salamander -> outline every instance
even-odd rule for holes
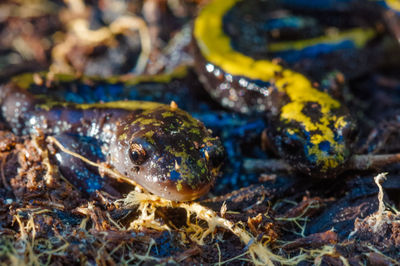
[[[346,107],[339,100],[334,98],[329,94],[321,90],[321,86],[298,69],[294,69],[294,64],[288,66],[279,60],[271,59],[272,55],[253,57],[247,53],[253,47],[241,49],[235,46],[231,36],[227,31],[240,35],[240,29],[227,23],[227,17],[235,6],[242,4],[237,10],[244,12],[249,1],[231,0],[213,0],[202,9],[194,22],[193,30],[194,52],[196,63],[195,67],[200,79],[210,94],[225,107],[243,113],[264,113],[269,123],[267,134],[270,143],[279,156],[287,160],[299,171],[315,177],[321,177],[326,178],[335,176],[346,168],[346,163],[351,155],[351,146],[356,136],[356,125]],[[304,40],[298,40],[278,41],[266,44],[274,52],[284,52],[290,50],[294,51],[297,57],[299,51],[314,46],[313,51],[319,51],[313,58],[316,62],[320,56],[332,50],[344,48],[339,44],[346,43],[345,48],[356,49],[365,45],[375,37],[376,33],[372,28],[354,28],[336,33],[330,37],[316,37],[310,36]],[[246,14],[239,21],[247,20]],[[280,27],[286,21],[280,21]],[[258,8],[264,13],[266,9]],[[297,1],[281,1],[287,3]],[[340,49],[338,55],[344,52]],[[289,21],[286,26],[294,21]],[[275,15],[281,14],[277,11]],[[253,36],[255,40],[260,40]]]
[[[212,135],[202,123],[186,112],[173,105],[167,105],[154,102],[136,101],[119,101],[100,103],[77,103],[57,101],[47,95],[34,94],[30,83],[20,77],[9,83],[0,87],[0,95],[1,115],[16,134],[36,134],[40,132],[46,135],[52,135],[69,149],[94,160],[105,160],[120,173],[133,180],[149,191],[164,198],[177,201],[193,200],[205,194],[213,184],[220,168],[224,152],[220,140]],[[60,152],[55,155],[59,163],[61,171],[71,183],[83,191],[89,193],[102,188],[104,180],[87,170],[88,167],[65,153]],[[51,90],[57,80],[57,75],[52,81],[53,85],[48,88],[44,86],[35,85],[36,89]]]
[[[388,9],[392,10],[398,14],[400,14],[400,2],[396,0],[373,0],[375,1],[379,4]]]

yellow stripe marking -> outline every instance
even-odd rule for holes
[[[320,91],[313,86],[310,80],[303,75],[289,69],[285,69],[280,65],[268,60],[257,60],[236,51],[230,46],[231,40],[223,30],[223,17],[239,0],[213,0],[202,10],[195,21],[194,30],[194,35],[201,52],[207,61],[219,67],[226,72],[233,75],[244,76],[254,80],[260,80],[274,84],[278,90],[286,93],[290,99],[289,103],[284,106],[281,110],[280,119],[284,122],[295,121],[299,123],[309,132],[318,130],[321,133],[313,133],[310,142],[315,145],[309,149],[309,155],[314,155],[318,164],[322,164],[325,171],[329,168],[338,166],[344,160],[343,156],[329,155],[319,149],[318,146],[321,142],[328,141],[337,154],[343,154],[345,150],[344,144],[337,143],[334,139],[334,133],[328,125],[332,125],[338,129],[343,127],[347,124],[343,117],[338,117],[333,114],[332,110],[340,107],[340,103],[327,94]],[[317,102],[321,107],[322,118],[317,123],[312,122],[311,118],[302,113],[303,108],[307,102]],[[357,33],[356,43],[361,45],[373,34],[368,30],[364,31],[358,30],[352,33]],[[351,32],[344,32],[341,37],[349,35]],[[306,45],[303,42],[300,46]]]

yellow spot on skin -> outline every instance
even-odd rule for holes
[[[120,135],[118,139],[121,141],[125,140],[127,138],[127,134],[125,133],[124,133]]]
[[[155,144],[155,142],[153,138],[153,136],[155,132],[152,130],[149,131],[144,134],[144,135],[149,143],[154,144]]]
[[[200,133],[200,129],[195,127],[194,127],[192,128],[191,128],[189,132],[195,134],[195,135],[199,135]]]
[[[203,158],[201,160],[200,158],[197,162],[197,166],[202,170],[200,170],[203,175],[206,171],[205,162]]]
[[[176,152],[175,147],[167,145],[164,150],[169,153],[173,156],[177,158],[180,158],[181,164],[180,164],[178,169],[176,169],[176,161],[174,167],[173,165],[174,170],[175,170],[181,174],[181,178],[180,178],[179,182],[183,182],[183,181],[193,189],[199,188],[198,187],[199,183],[196,183],[197,177],[196,179],[196,175],[199,173],[194,173],[191,169],[188,164],[190,157],[188,153],[184,151],[177,151]],[[207,168],[204,161],[199,162],[201,163],[202,167],[198,164],[197,165],[202,168]]]
[[[113,76],[106,79],[102,77],[88,76],[82,76],[79,80],[83,82],[103,81],[105,80],[109,83],[121,83],[121,80],[124,80],[124,86],[131,86],[146,82],[151,83],[168,83],[175,79],[184,78],[187,74],[188,70],[187,66],[183,65],[175,68],[172,72],[154,75],[127,76]],[[28,89],[34,82],[34,78],[32,73],[25,73],[13,77],[11,81],[16,84],[20,87],[24,89]],[[78,79],[76,76],[71,74],[53,74],[51,80],[57,82],[70,82]],[[39,75],[42,79],[51,72],[38,72],[34,75]]]
[[[23,89],[27,89],[33,84],[34,80],[33,75],[30,73],[27,73],[23,74],[16,76],[11,79],[11,81],[19,87]]]
[[[353,42],[357,48],[361,48],[370,40],[376,36],[375,30],[368,28],[365,29],[361,28],[355,28],[349,30],[340,32],[336,31],[326,35],[319,37],[302,40],[297,41],[293,41],[279,42],[269,44],[267,49],[271,52],[277,52],[291,50],[301,50],[310,46],[318,44],[337,44],[344,41],[348,40]]]
[[[400,1],[398,0],[387,0],[385,1],[388,6],[393,9],[397,11],[400,11]]]
[[[178,191],[182,190],[183,186],[182,188],[182,182],[184,181],[180,180],[179,180],[176,186],[177,191],[180,192]]]
[[[337,129],[345,126],[346,122],[344,118],[335,116],[333,110],[340,107],[340,103],[327,94],[320,91],[313,86],[311,81],[303,75],[288,69],[285,69],[280,65],[269,60],[257,60],[236,51],[231,46],[231,40],[225,33],[223,29],[223,17],[239,0],[213,0],[203,9],[195,21],[194,35],[201,52],[207,61],[219,67],[229,74],[237,76],[244,76],[254,80],[260,80],[274,84],[278,91],[286,93],[290,100],[281,110],[280,120],[285,123],[296,122],[301,124],[307,132],[313,131],[321,133],[313,133],[310,140],[313,145],[309,150],[309,155],[315,156],[317,163],[323,165],[323,170],[336,166],[344,160],[343,156],[329,155],[319,149],[318,144],[325,141],[329,142],[332,148],[340,153],[344,152],[345,148],[343,144],[337,143],[334,139],[334,133],[328,125],[334,125]],[[351,31],[342,33],[341,37],[351,37],[355,40],[357,45],[361,45],[374,34],[369,30],[362,31],[361,29]],[[321,117],[319,121],[313,122],[310,117],[301,112],[308,102],[313,102],[318,103],[321,107]],[[329,41],[339,41],[338,35]],[[307,43],[301,43],[297,45],[301,47]]]
[[[161,114],[163,118],[174,116],[175,115],[171,112],[167,112],[169,111],[165,112],[164,112]]]
[[[161,125],[159,121],[157,119],[153,118],[147,118],[139,117],[139,118],[133,121],[132,124],[151,125],[149,124],[156,126],[157,126]]]
[[[40,104],[39,107],[45,110],[49,110],[56,106],[62,106],[85,110],[86,109],[96,108],[101,109],[108,109],[113,108],[126,110],[135,111],[139,109],[149,110],[153,110],[160,107],[165,107],[165,105],[163,104],[153,102],[141,101],[119,101],[100,103],[83,104],[79,104],[63,102],[48,100],[44,104]]]
[[[187,74],[187,67],[185,66],[180,66],[176,68],[170,73],[154,75],[139,75],[141,76],[128,77],[126,81],[125,80],[124,85],[129,86],[130,86],[145,82],[164,83],[168,83],[172,81],[173,79],[182,78],[186,76]],[[112,78],[116,81],[114,82],[119,82],[121,79],[120,75]]]
[[[139,109],[143,109],[145,110],[150,109],[154,109],[164,105],[157,103],[153,102],[141,101],[115,101],[113,102],[98,103],[86,104],[74,104],[75,107],[80,109],[99,108],[119,108],[121,109],[134,111]]]

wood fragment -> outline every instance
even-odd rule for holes
[[[374,170],[397,163],[400,163],[400,153],[396,153],[394,154],[377,154],[355,155],[348,161],[346,165],[345,170],[359,170],[363,171],[368,170]],[[243,167],[246,172],[251,173],[279,172],[289,172],[293,171],[293,167],[285,161],[280,159],[258,159],[248,158],[243,160]]]

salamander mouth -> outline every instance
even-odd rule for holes
[[[166,171],[162,171],[162,173],[149,173],[141,172],[135,177],[148,181],[146,182],[141,182],[141,185],[150,192],[163,198],[174,201],[190,201],[196,199],[205,194],[206,194],[214,183],[215,179],[214,172],[208,169],[206,174],[189,175],[189,176],[181,174],[177,170]],[[195,184],[190,182],[190,178],[195,178]],[[161,165],[156,168],[160,170]]]

